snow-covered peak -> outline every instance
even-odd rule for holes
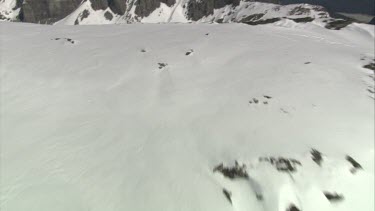
[[[57,22],[58,24],[75,25],[100,24],[127,23],[141,22],[146,23],[156,23],[177,22],[181,23],[192,22],[215,22],[219,23],[236,22],[255,24],[274,22],[286,18],[294,20],[297,22],[306,22],[314,20],[320,20],[330,17],[323,7],[304,4],[286,5],[273,4],[278,1],[269,1],[261,0],[257,1],[237,0],[229,0],[227,1],[215,0],[129,0],[124,1],[118,0],[64,0],[58,1],[54,0],[44,2],[44,0],[1,0],[0,5],[0,12],[2,18],[8,20],[16,20],[28,22],[47,23]]]

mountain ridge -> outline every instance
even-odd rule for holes
[[[47,24],[62,23],[69,25],[96,24],[121,23],[146,22],[215,22],[219,23],[226,22],[238,22],[261,21],[269,19],[282,18],[305,18],[310,21],[319,18],[328,18],[329,14],[323,7],[319,6],[305,4],[281,5],[279,0],[260,0],[256,1],[240,0],[206,0],[202,1],[194,0],[94,0],[54,0],[50,1],[44,0],[2,0],[0,3],[0,19],[4,20]]]

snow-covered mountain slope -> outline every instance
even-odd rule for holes
[[[269,25],[249,26],[245,24],[147,24],[92,26],[51,26],[1,22],[0,44],[0,141],[0,210],[5,211],[117,211],[121,210],[144,211],[249,211],[337,211],[374,211],[374,71],[374,27],[367,25],[353,24],[339,31],[329,30],[311,23],[297,24],[290,20],[285,20]]]
[[[304,4],[287,5],[283,6],[276,4],[247,1],[239,1],[236,3],[224,4],[220,7],[209,6],[208,1],[194,2],[196,1],[181,0],[174,4],[168,5],[160,2],[160,6],[149,12],[148,16],[142,16],[136,12],[139,5],[133,5],[126,11],[124,15],[117,15],[108,8],[100,10],[96,10],[92,8],[92,3],[89,1],[84,2],[76,11],[63,20],[59,21],[60,24],[71,25],[114,23],[130,23],[134,22],[155,23],[175,22],[184,23],[193,21],[204,22],[217,22],[221,23],[234,22],[244,22],[264,20],[270,20],[280,18],[286,18],[297,19],[306,18],[310,21],[317,19],[322,21],[329,18],[329,14],[325,11],[323,7]]]
[[[135,22],[154,23],[176,22],[183,23],[195,21],[202,22],[258,22],[274,22],[283,18],[287,18],[296,19],[300,21],[310,21],[315,20],[324,21],[330,16],[323,7],[304,4],[283,5],[278,5],[276,0],[260,0],[256,1],[240,0],[143,0],[87,0],[83,1],[79,0],[53,0],[49,1],[43,0],[0,0],[0,14],[3,14],[0,19],[39,23],[56,23],[70,25],[104,24],[119,23],[131,23]]]
[[[17,4],[17,1],[15,0],[0,0],[0,20],[6,20],[10,21],[12,20],[16,20],[19,15],[20,11],[20,9]]]

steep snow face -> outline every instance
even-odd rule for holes
[[[237,211],[283,211],[292,210],[315,211],[372,211],[374,207],[374,80],[374,73],[371,69],[374,57],[374,28],[366,25],[353,24],[339,31],[328,30],[312,23],[292,25],[289,19],[274,24],[258,26],[250,26],[243,24],[147,24],[88,26],[48,26],[1,22],[0,105],[0,211],[65,211],[69,210],[114,211],[123,210],[146,211],[190,211],[194,210]]]

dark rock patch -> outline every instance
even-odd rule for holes
[[[106,10],[104,9],[108,8],[108,1],[106,0],[90,0],[92,9],[97,10]]]
[[[224,19],[222,18],[215,20],[216,23],[223,23]]]
[[[300,15],[309,14],[310,12],[310,8],[306,8],[302,6],[298,6],[294,8],[289,12],[289,15]]]
[[[286,114],[289,114],[289,112],[283,108],[280,108],[280,111]]]
[[[322,153],[315,149],[311,149],[310,154],[311,152],[312,160],[320,166],[321,166],[321,165],[323,161]]]
[[[279,158],[273,157],[260,157],[259,160],[261,162],[268,162],[272,165],[275,166],[276,169],[281,172],[296,172],[297,170],[297,166],[302,166],[301,162],[295,159],[291,158],[277,157]]]
[[[260,25],[273,23],[281,20],[281,18],[271,18],[269,19],[260,20],[254,21],[252,21],[242,22],[249,25]]]
[[[90,12],[88,10],[84,10],[81,14],[81,16],[80,14],[81,20],[82,20],[86,18],[90,15]]]
[[[336,20],[329,21],[325,26],[325,28],[335,30],[339,30],[351,24],[353,22],[349,20],[340,19],[336,19]]]
[[[239,5],[240,4],[240,0],[214,0],[214,8],[216,9],[224,7],[227,5],[232,5],[232,7],[235,7]]]
[[[191,49],[184,54],[187,56],[191,55],[194,51],[195,50]]]
[[[310,64],[312,62],[306,62],[303,64]]]
[[[223,193],[229,202],[232,204],[231,195],[232,195],[230,191],[229,191],[224,188],[223,191]]]
[[[197,21],[198,20],[205,16],[207,16],[211,14],[213,14],[214,8],[214,0],[199,1],[197,0],[190,0],[192,1],[188,1],[186,5],[187,12],[186,14],[189,20]]]
[[[256,193],[256,197],[258,199],[256,200],[263,201],[264,198],[262,194]]]
[[[335,192],[333,193],[325,191],[323,192],[326,198],[331,202],[338,202],[344,200],[344,196],[340,194],[335,193]]]
[[[55,38],[50,40],[57,40],[55,41],[61,40],[65,40],[65,41],[70,43],[73,44],[76,42],[72,39],[70,38]]]
[[[73,12],[81,4],[82,0],[53,0],[55,1],[49,0],[29,0],[25,1],[17,0],[16,3],[16,8],[20,8],[19,20],[24,22],[28,22],[46,24],[50,24],[57,21],[62,19]]]
[[[254,98],[248,102],[251,104],[253,103],[258,104],[259,103],[259,99],[255,98]]]
[[[106,11],[104,15],[105,18],[110,21],[114,18],[113,17],[112,13],[111,13],[108,11]]]
[[[139,16],[140,17],[146,17],[150,15],[154,10],[160,7],[160,3],[163,3],[167,5],[167,6],[171,6],[175,4],[177,2],[174,0],[137,0],[135,4],[136,8],[135,9],[135,14]]]
[[[10,19],[4,16],[0,13],[0,20],[10,20]]]
[[[354,173],[352,174],[356,173],[357,170],[359,170],[363,169],[361,165],[353,158],[351,156],[347,155],[345,158],[352,166],[351,170],[350,168],[351,173]]]
[[[315,19],[311,17],[304,17],[302,18],[288,18],[291,20],[297,23],[304,23],[311,22]]]
[[[369,69],[375,72],[375,63],[369,63],[371,64],[364,65],[363,68]]]
[[[285,210],[288,211],[301,211],[296,205],[292,204]]]
[[[222,164],[222,163],[214,168],[213,171],[214,172],[219,172],[224,176],[230,179],[238,179],[236,178],[248,179],[249,177],[246,171],[246,166],[244,165],[240,166],[236,160],[235,165],[236,166],[231,167],[227,167]]]
[[[159,67],[157,68],[162,69],[168,66],[168,64],[166,63],[158,63]]]
[[[256,21],[262,18],[264,15],[263,13],[257,13],[259,14],[255,14],[247,16],[240,20],[240,22],[243,22]]]
[[[126,1],[122,0],[108,0],[108,5],[111,10],[115,13],[120,15],[124,15],[126,10]]]
[[[203,0],[205,1],[197,0],[190,0],[183,6],[185,6],[187,11],[186,15],[189,20],[196,21],[202,18],[203,17],[213,14],[214,10],[215,9],[222,8],[227,5],[231,5],[234,7],[239,5],[240,1],[241,0]],[[219,21],[214,21],[217,22]]]
[[[85,9],[85,10],[78,15],[77,19],[76,19],[74,24],[77,25],[79,25],[80,21],[81,21],[86,18],[89,17],[90,13],[89,11]]]
[[[263,95],[264,98],[268,99],[272,99],[272,97],[267,95]]]

